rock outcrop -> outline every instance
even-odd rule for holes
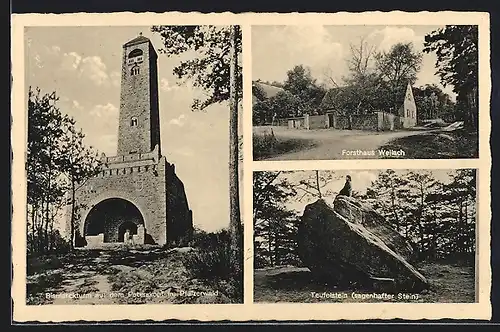
[[[340,283],[355,283],[363,285],[370,285],[383,290],[392,289],[418,291],[428,288],[427,280],[410,263],[414,257],[413,249],[408,242],[388,224],[384,218],[372,209],[364,205],[354,198],[345,196],[338,196],[332,205],[320,200],[306,206],[299,229],[298,236],[299,254],[303,262],[315,274],[332,279]]]

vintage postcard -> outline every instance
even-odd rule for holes
[[[206,321],[291,320],[490,318],[490,206],[489,97],[489,15],[482,13],[369,13],[293,14],[171,13],[45,14],[14,15],[12,22],[12,167],[12,237],[14,322],[186,320]]]

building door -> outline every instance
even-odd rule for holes
[[[333,113],[329,113],[328,116],[328,128],[334,128],[335,126],[334,122],[334,118]]]

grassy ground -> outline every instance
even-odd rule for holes
[[[253,156],[254,160],[261,160],[267,158],[271,156],[276,156],[291,152],[300,151],[305,149],[309,149],[315,146],[314,140],[301,139],[297,138],[286,138],[276,137],[272,135],[260,134],[253,134]]]
[[[194,278],[184,264],[186,256],[194,254],[195,250],[188,249],[171,250],[157,249],[121,250],[78,250],[73,253],[40,257],[29,257],[27,273],[27,304],[117,304],[160,303],[232,303],[238,300],[233,298],[234,290],[230,281],[218,279],[212,280],[203,280]]]
[[[392,299],[359,298],[360,295],[372,295],[374,290],[362,289],[342,289],[324,282],[316,280],[308,268],[286,267],[277,267],[255,270],[254,277],[254,302],[295,302],[304,303],[327,302],[400,302],[423,303],[469,303],[475,301],[475,288],[474,267],[447,263],[424,263],[416,266],[431,284],[430,289],[419,294],[403,293],[395,293]],[[353,291],[357,295],[353,299]]]
[[[478,158],[478,137],[477,133],[469,133],[463,130],[458,130],[451,132],[435,132],[395,139],[380,148],[388,150],[390,149],[397,150],[403,149],[405,152],[405,158],[412,159],[424,159],[469,158]]]

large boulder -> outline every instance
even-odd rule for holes
[[[362,203],[358,200],[352,197],[344,196],[337,196],[333,203],[333,210],[345,218],[350,222],[360,224],[375,235],[387,245],[391,249],[400,255],[406,260],[411,263],[415,261],[417,257],[410,243],[389,224],[386,219],[374,210],[368,205]]]
[[[353,198],[338,196],[333,206],[321,199],[306,206],[298,232],[298,238],[299,254],[303,262],[315,274],[332,279],[340,283],[346,282],[364,285],[377,285],[384,284],[386,289],[387,281],[394,285],[394,289],[418,291],[428,288],[427,279],[417,271],[407,260],[412,257],[411,247],[398,233],[394,231],[386,224],[385,219]]]

